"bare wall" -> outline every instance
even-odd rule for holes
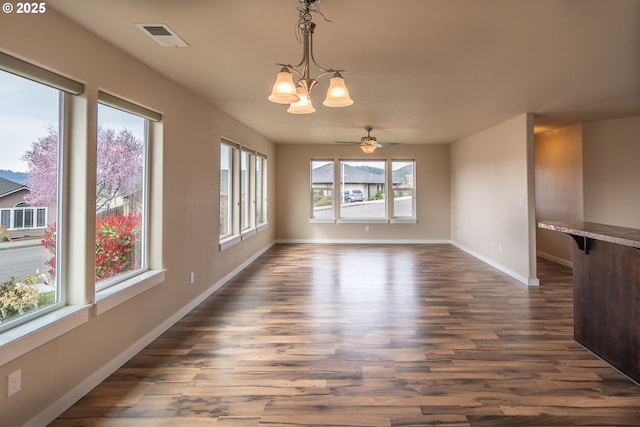
[[[533,154],[533,123],[531,114],[523,114],[486,130],[452,143],[451,151],[451,237],[454,243],[526,284],[537,284],[535,260],[535,235]]]
[[[566,220],[583,221],[583,188],[582,125],[580,124],[542,133],[535,136],[535,187],[536,215],[537,221],[552,220]],[[564,265],[571,266],[573,240],[567,235],[549,230],[537,228],[537,253],[541,256]]]
[[[584,219],[588,221],[640,229],[640,116],[635,117],[583,123],[584,186]]]

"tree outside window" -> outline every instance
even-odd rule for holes
[[[0,138],[3,148],[0,157],[0,245],[5,245],[6,249],[0,252],[0,330],[64,303],[61,299],[60,284],[55,275],[55,257],[51,262],[49,252],[39,244],[45,240],[44,230],[47,225],[52,226],[56,223],[60,205],[59,176],[61,165],[58,138],[61,115],[59,106],[63,96],[60,91],[36,82],[0,70]],[[15,263],[17,251],[12,245],[18,241],[26,243],[20,251],[20,263]],[[64,243],[61,239],[57,244],[58,249]]]

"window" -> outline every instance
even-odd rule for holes
[[[312,210],[310,222],[334,222],[335,205],[339,205],[338,218],[339,222],[378,222],[416,223],[415,193],[415,160],[311,160],[311,198]],[[334,179],[339,179],[339,189],[334,193]],[[334,173],[334,164],[340,165],[338,174]],[[391,188],[391,194],[387,194],[387,188]],[[391,174],[387,173],[390,168]]]
[[[311,181],[312,211],[311,218],[315,220],[333,220],[334,216],[333,202],[334,198],[334,164],[333,160],[311,160]]]
[[[243,150],[241,151],[240,172],[240,184],[241,188],[240,197],[240,211],[241,219],[240,228],[242,232],[248,229],[252,226],[250,219],[251,217],[251,208],[252,202],[250,188],[250,181],[251,175],[250,164],[251,154],[247,151]]]
[[[3,240],[16,239],[33,242],[26,247],[0,251],[0,330],[15,326],[64,304],[64,296],[61,288],[59,255],[63,252],[65,244],[61,235],[55,232],[61,216],[60,174],[62,162],[60,141],[64,140],[59,133],[62,116],[60,105],[64,98],[62,91],[20,76],[0,71],[0,141],[11,141],[4,145],[0,159],[0,171],[4,172],[0,182],[0,246]],[[0,64],[6,57],[2,56]],[[18,257],[21,262],[15,262]]]
[[[266,169],[267,159],[262,155],[256,155],[255,178],[255,184],[256,216],[256,226],[264,225],[267,221],[266,210]]]
[[[340,161],[340,218],[355,219],[387,219],[386,204],[386,161],[382,160],[371,161],[365,160],[361,161]]]
[[[219,231],[220,239],[227,238],[233,234],[233,171],[234,147],[224,143],[220,144],[220,189],[219,202],[220,210],[220,227]]]
[[[415,191],[414,193],[415,182],[414,177],[415,161],[398,161],[394,160],[392,163],[392,177],[393,199],[393,212],[392,217],[401,219],[404,218],[415,218]]]
[[[267,157],[264,155],[229,141],[222,138],[220,152],[220,224],[219,241],[221,250],[234,244],[242,239],[247,238],[265,227],[267,220]]]
[[[95,255],[96,277],[96,290],[103,289],[148,268],[146,256],[147,224],[147,151],[148,119],[99,102],[98,107],[98,125],[96,153],[96,250]]]

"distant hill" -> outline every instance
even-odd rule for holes
[[[22,172],[16,172],[9,170],[0,169],[0,177],[18,183],[22,184],[26,184],[27,182],[27,178],[26,173]]]

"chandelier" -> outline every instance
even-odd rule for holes
[[[341,73],[345,70],[323,68],[316,62],[313,52],[313,35],[316,24],[312,22],[311,12],[322,14],[316,6],[321,0],[297,0],[304,6],[298,8],[299,14],[297,25],[297,31],[303,45],[303,56],[301,62],[295,65],[276,63],[283,68],[278,72],[271,94],[268,98],[272,102],[282,104],[290,104],[287,112],[295,114],[307,114],[315,112],[310,96],[312,90],[318,83],[317,79],[327,74],[333,73],[329,83],[329,87],[323,105],[330,107],[345,107],[353,104]],[[311,62],[320,70],[319,74],[312,78],[310,72]],[[294,83],[293,72],[298,78],[298,83]]]

